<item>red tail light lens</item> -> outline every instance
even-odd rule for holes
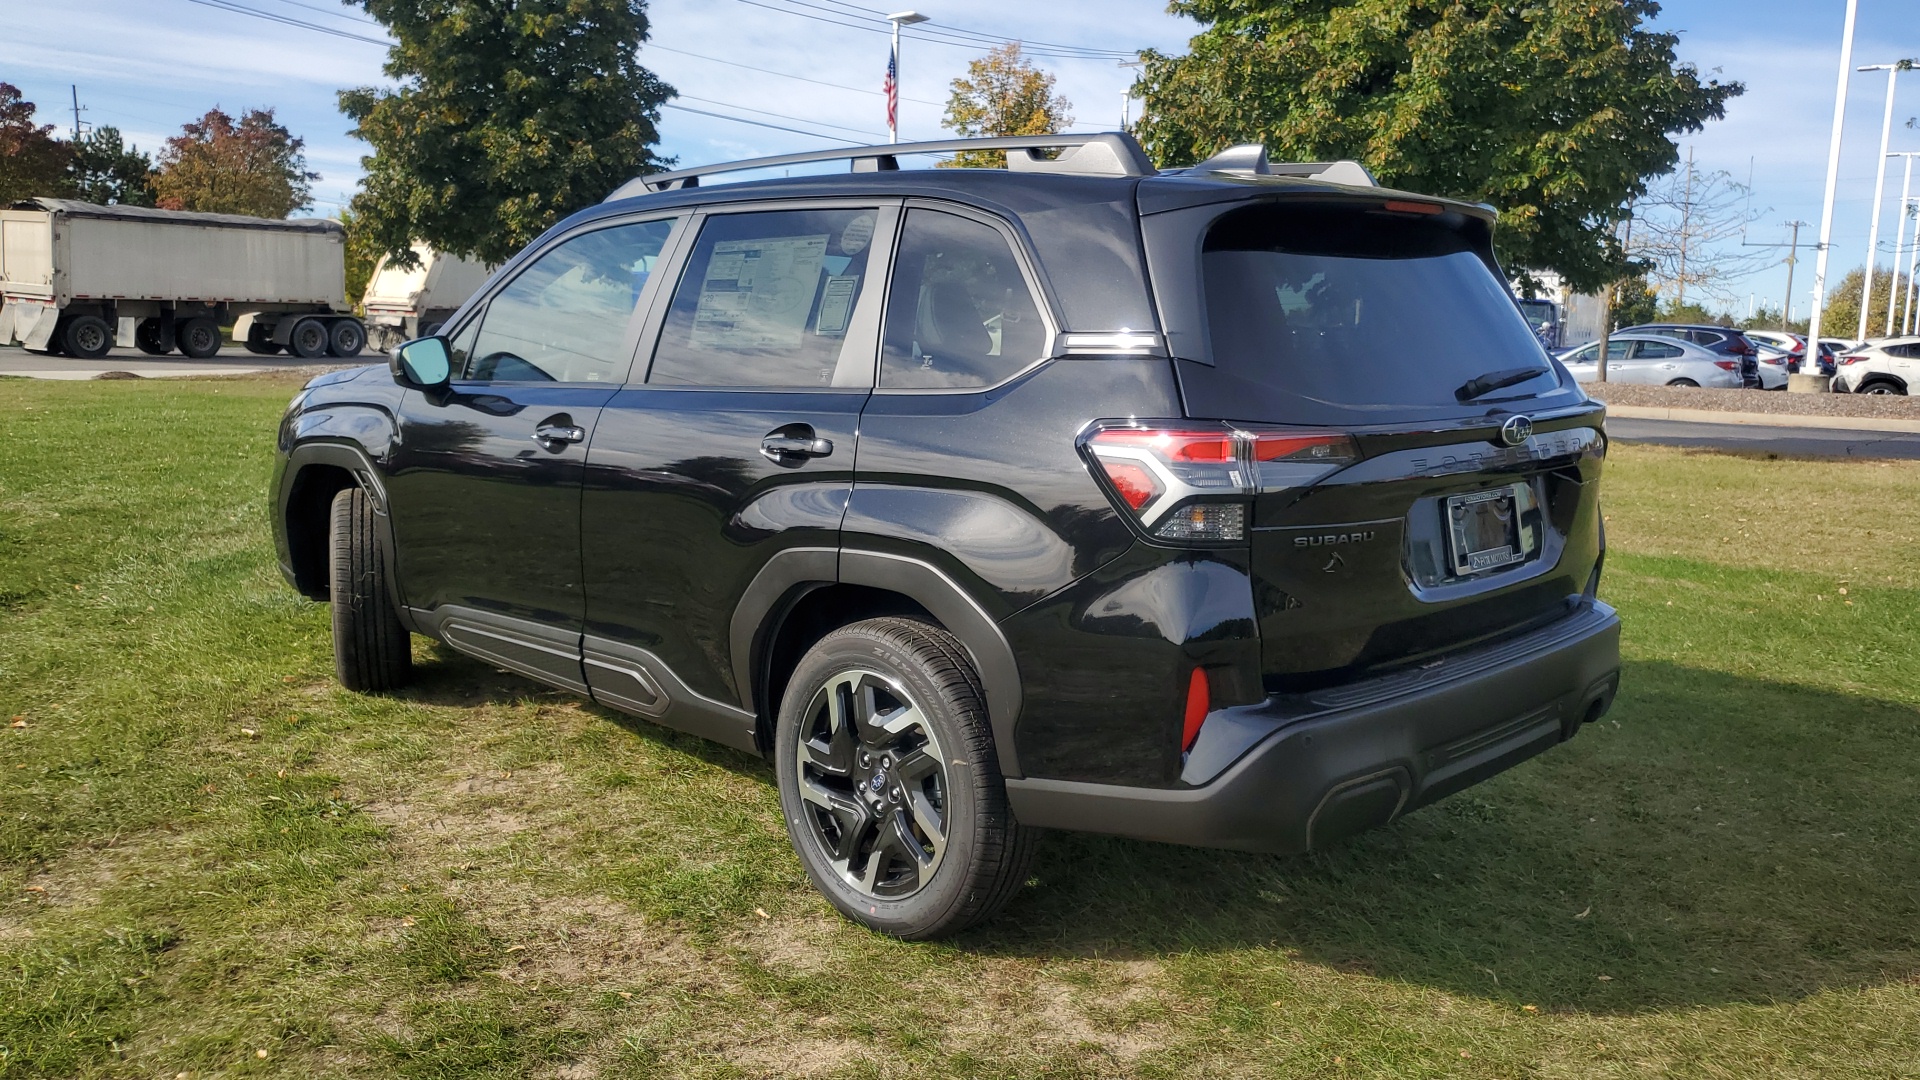
[[[1740,365],[1737,361],[1721,360],[1712,361],[1716,367],[1730,372],[1738,370]]]
[[[1185,705],[1183,721],[1182,753],[1190,751],[1196,740],[1210,707],[1210,685],[1204,669],[1196,667],[1191,673]]]
[[[1112,421],[1096,423],[1082,441],[1091,463],[1110,488],[1116,501],[1156,538],[1187,543],[1239,542],[1245,538],[1248,499],[1253,495],[1309,484],[1359,457],[1354,439],[1343,433],[1241,427],[1220,422],[1171,421],[1167,422]]]

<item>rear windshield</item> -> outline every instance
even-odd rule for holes
[[[1557,389],[1559,376],[1499,278],[1461,233],[1439,221],[1398,213],[1304,206],[1260,206],[1225,215],[1209,231],[1201,263],[1214,371],[1204,376],[1209,398],[1237,404],[1241,418],[1284,421],[1301,412],[1405,411],[1406,407],[1475,407]]]

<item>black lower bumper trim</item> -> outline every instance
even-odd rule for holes
[[[1437,685],[1423,685],[1406,693],[1288,723],[1248,751],[1214,780],[1200,787],[1156,789],[1035,778],[1007,781],[1013,812],[1024,824],[1194,845],[1277,852],[1303,852],[1384,822],[1490,777],[1558,743],[1609,708],[1619,679],[1619,621],[1611,607],[1593,600],[1568,617],[1567,633],[1546,635],[1539,646]]]

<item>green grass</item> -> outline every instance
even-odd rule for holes
[[[272,429],[290,382],[64,383],[0,383],[0,725],[0,807],[0,1077],[59,1076],[964,1076],[1687,1077],[1920,1075],[1920,603],[1920,465],[1765,460],[1617,447],[1605,485],[1612,548],[1604,592],[1626,619],[1624,689],[1612,715],[1554,753],[1381,831],[1309,858],[1273,858],[1057,834],[1043,844],[1032,883],[997,922],[953,943],[906,946],[846,925],[809,888],[787,847],[764,763],[592,707],[418,641],[419,684],[393,698],[357,698],[332,686],[325,611],[292,595],[274,572],[263,504]]]

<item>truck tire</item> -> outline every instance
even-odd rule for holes
[[[218,354],[222,341],[219,325],[211,318],[206,316],[195,316],[176,326],[176,342],[183,355],[195,359],[208,359]]]
[[[365,328],[357,319],[343,318],[334,321],[329,329],[328,338],[328,351],[331,355],[342,358],[350,358],[359,356],[366,344],[367,336]]]
[[[337,679],[346,689],[363,693],[384,692],[406,684],[411,675],[411,645],[409,635],[396,616],[371,503],[359,486],[338,491],[331,504],[329,578],[332,634]]]
[[[295,324],[289,336],[288,351],[301,358],[312,359],[324,356],[328,352],[329,336],[325,323],[315,318],[303,318]]]
[[[79,315],[66,320],[57,333],[63,350],[70,356],[83,359],[96,359],[106,356],[115,343],[115,332],[105,319],[94,315]]]
[[[282,347],[272,341],[272,326],[256,321],[250,325],[244,346],[251,353],[259,355],[274,355],[282,352]]]
[[[162,339],[163,322],[156,317],[139,320],[135,329],[135,342],[140,351],[149,355],[166,355],[172,350]]]
[[[783,696],[775,735],[778,791],[790,838],[812,883],[847,917],[881,933],[916,941],[954,934],[994,915],[1025,882],[1034,835],[1012,817],[996,755],[981,684],[960,642],[940,628],[904,618],[880,618],[850,625],[825,636],[801,659]]]

